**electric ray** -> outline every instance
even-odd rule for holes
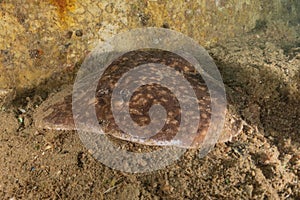
[[[111,63],[104,72],[98,83],[94,99],[86,99],[83,90],[83,95],[79,98],[82,103],[86,103],[93,104],[97,116],[98,124],[104,132],[120,139],[140,143],[146,145],[155,145],[159,146],[166,145],[170,145],[188,148],[196,148],[202,144],[210,126],[212,109],[211,104],[212,101],[218,102],[218,99],[211,98],[210,92],[203,78],[187,60],[174,53],[167,51],[151,49],[145,50],[137,50],[126,53]],[[167,88],[155,83],[143,85],[136,90],[130,97],[123,91],[123,97],[129,99],[129,111],[131,119],[140,126],[146,126],[153,120],[159,121],[164,117],[166,118],[164,125],[158,132],[153,135],[149,132],[149,137],[145,139],[138,136],[133,136],[123,131],[116,122],[112,110],[112,104],[122,104],[122,102],[111,102],[112,94],[119,79],[128,71],[136,67],[148,63],[159,63],[170,67],[183,75],[186,80],[191,84],[197,98],[198,107],[200,111],[200,118],[197,129],[196,134],[190,134],[187,128],[186,134],[179,138],[180,142],[173,140],[178,130],[181,120],[181,109],[180,104],[174,93]],[[51,96],[38,107],[34,115],[35,124],[38,129],[72,130],[76,129],[73,117],[72,108],[72,88],[71,86]],[[218,141],[223,142],[229,141],[242,130],[242,121],[234,117],[227,109],[224,127]],[[164,107],[166,116],[160,116],[152,119],[149,112],[153,105],[160,105]],[[184,99],[186,105],[189,104],[190,99],[188,97]],[[161,72],[155,71],[152,73],[161,76]],[[171,78],[167,81],[176,81],[171,77],[165,76],[165,78]],[[86,122],[86,127],[94,126]],[[226,114],[223,112],[219,112],[220,116]],[[121,111],[118,115],[122,115]],[[192,142],[189,141],[192,137]]]

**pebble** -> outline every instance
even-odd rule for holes
[[[76,36],[79,37],[83,36],[83,31],[81,30],[76,30],[75,33]]]

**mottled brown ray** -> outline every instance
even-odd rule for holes
[[[187,133],[181,140],[181,147],[197,147],[202,143],[209,127],[211,115],[211,98],[207,87],[201,76],[190,63],[178,55],[167,51],[149,50],[132,51],[125,54],[116,60],[108,67],[99,81],[96,92],[96,100],[89,100],[83,99],[83,102],[90,102],[95,103],[96,114],[100,125],[105,132],[120,139],[132,141],[133,137],[121,131],[114,120],[111,108],[111,101],[112,93],[118,80],[127,72],[132,69],[143,64],[154,63],[158,63],[166,65],[182,73],[192,86],[198,100],[198,104],[200,112],[200,119],[197,134],[193,135]],[[157,84],[148,84],[138,88],[130,98],[129,109],[131,119],[141,126],[146,125],[150,123],[149,110],[152,105],[159,104],[166,108],[167,118],[165,125],[158,133],[146,140],[133,140],[146,145],[160,145],[172,140],[177,133],[181,118],[181,112],[179,103],[174,94],[168,89]],[[37,110],[34,117],[36,126],[40,128],[64,130],[71,130],[75,128],[72,112],[72,86],[48,98]],[[224,142],[229,140],[240,131],[241,122],[233,118],[230,113],[227,113],[225,123],[224,130],[219,140]],[[189,137],[194,137],[192,146],[188,145]],[[213,99],[213,101],[218,101],[218,99]],[[188,103],[188,97],[185,102]],[[172,81],[172,76],[169,80]],[[225,113],[218,113],[221,115]]]

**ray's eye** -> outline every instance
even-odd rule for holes
[[[120,91],[120,95],[122,96],[123,101],[128,101],[130,97],[130,93],[127,89],[123,89]]]

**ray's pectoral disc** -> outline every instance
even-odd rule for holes
[[[104,72],[98,83],[95,93],[95,100],[87,100],[82,94],[82,103],[94,103],[94,107],[99,124],[104,132],[121,139],[136,142],[147,145],[171,145],[183,147],[196,147],[202,143],[204,139],[210,124],[211,112],[211,100],[208,88],[201,76],[187,60],[174,53],[167,51],[149,49],[128,52],[112,62]],[[193,89],[196,99],[192,98],[190,94],[178,86],[178,91],[183,91],[182,97],[183,103],[179,101],[174,91],[170,90],[166,87],[157,83],[157,79],[162,79],[176,83],[177,79],[164,70],[155,71],[155,67],[150,74],[154,74],[153,78],[154,82],[140,85],[131,95],[126,89],[122,90],[122,84],[120,90],[118,91],[120,98],[116,99],[112,98],[118,82],[125,74],[134,68],[149,63],[156,64],[162,64],[175,70],[187,80]],[[37,126],[41,128],[66,129],[74,129],[74,122],[72,115],[71,88],[51,97],[38,108],[35,118]],[[181,128],[184,133],[182,136],[175,138],[182,122],[182,105],[188,107],[194,105],[189,101],[196,101],[196,108],[184,108],[190,113],[184,113],[187,118],[185,121],[194,120],[195,110],[199,109],[200,113],[197,117],[201,119],[197,121],[198,126],[195,133],[190,132],[190,127]],[[153,128],[145,129],[141,132],[125,132],[121,127],[131,128],[133,122],[138,127],[146,127],[152,124],[157,124],[162,125],[157,132],[153,133]],[[139,79],[141,77],[131,77],[124,86]],[[113,112],[112,108],[116,108],[117,112]],[[130,124],[128,121],[128,112],[130,119]],[[115,120],[115,114],[119,120]]]
[[[176,54],[167,51],[149,50],[133,51],[125,54],[121,57],[113,62],[106,70],[103,77],[99,81],[96,94],[97,102],[95,106],[98,119],[102,123],[104,131],[118,138],[149,145],[174,145],[186,147],[195,146],[201,143],[204,138],[209,125],[211,112],[210,103],[210,97],[208,89],[200,75],[189,62]],[[182,105],[187,107],[194,105],[189,101],[196,101],[196,106],[188,109],[190,113],[183,113],[189,118],[185,121],[197,120],[193,111],[199,109],[201,114],[200,119],[197,124],[198,128],[195,133],[190,132],[191,127],[183,127],[185,133],[180,137],[176,137],[182,121]],[[178,83],[177,76],[169,74],[168,70],[155,67],[155,64],[161,64],[171,68],[184,77],[191,86],[196,95],[196,99],[192,98],[187,89],[181,89],[181,84],[175,85]],[[121,83],[119,90],[116,88],[118,81],[133,69],[146,64],[146,76],[139,71],[133,75],[128,75],[127,79]],[[131,94],[125,87],[135,82],[139,87]],[[176,88],[172,90],[156,82],[159,81],[163,82],[174,83]],[[177,96],[173,93],[177,90],[182,91],[180,95],[183,99],[180,105]],[[154,112],[151,118],[151,109],[158,105],[161,105],[156,109],[164,111],[158,112]],[[102,92],[104,91],[117,91],[119,99],[113,98],[112,92]],[[142,84],[145,78],[149,83],[153,79],[154,83]],[[104,76],[111,74],[109,81]],[[131,128],[137,124],[139,127]],[[116,109],[113,114],[112,108]],[[143,129],[138,128],[147,126]],[[154,123],[153,127],[149,126]]]

